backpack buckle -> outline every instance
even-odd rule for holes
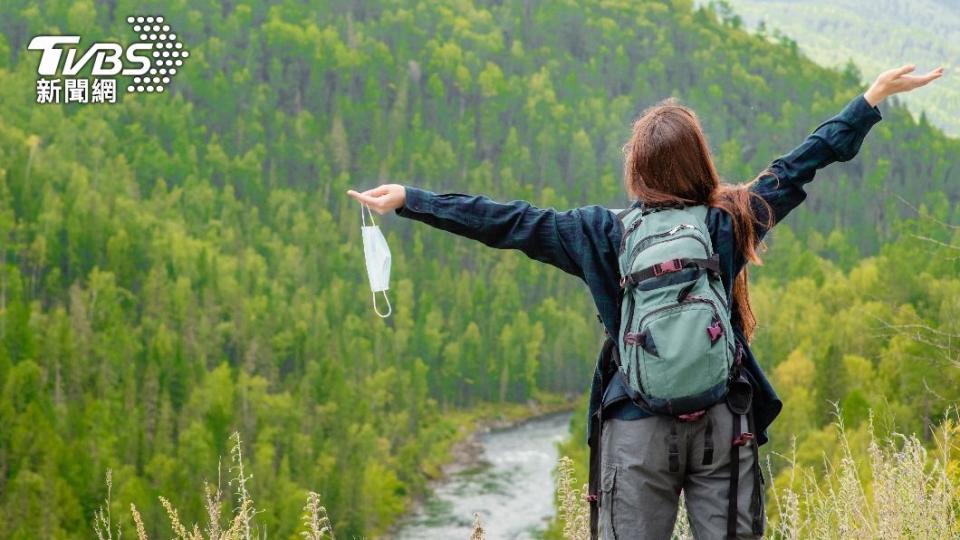
[[[655,264],[653,267],[654,276],[660,276],[664,274],[681,270],[683,266],[681,260],[678,258]]]
[[[625,345],[634,345],[632,346],[640,345],[641,347],[645,346],[646,339],[643,333],[626,332],[628,333],[624,334],[623,341]]]
[[[746,446],[750,442],[754,439],[754,434],[750,432],[743,432],[742,434],[733,440],[733,446],[738,447]]]

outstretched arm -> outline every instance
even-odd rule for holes
[[[582,218],[578,209],[560,212],[553,209],[539,209],[525,201],[497,202],[483,196],[474,196],[456,193],[437,194],[410,186],[386,184],[361,193],[349,189],[347,194],[381,214],[394,210],[400,215],[426,223],[437,228],[479,241],[491,247],[520,250],[533,259],[557,266],[564,271],[582,278],[583,272],[578,255],[583,252],[580,245],[584,240]]]
[[[882,118],[876,105],[891,95],[916,89],[942,76],[943,69],[939,68],[921,76],[911,74],[915,68],[909,65],[882,73],[863,95],[856,97],[837,115],[822,124],[799,146],[787,154],[773,161],[768,169],[749,187],[768,204],[772,213],[772,224],[778,223],[806,198],[805,185],[814,179],[816,171],[836,161],[848,161],[855,157],[870,128]],[[762,204],[754,203],[754,211],[760,222],[767,222],[766,208]],[[762,227],[757,238],[762,238],[766,231]]]

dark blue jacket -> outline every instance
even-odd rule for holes
[[[496,202],[486,197],[454,193],[437,194],[407,185],[405,205],[396,214],[502,249],[518,249],[533,259],[551,264],[585,281],[593,297],[600,319],[609,335],[619,335],[621,292],[619,284],[618,251],[623,229],[616,215],[605,207],[594,205],[563,211],[536,208],[526,201]],[[774,223],[778,223],[807,197],[803,187],[812,180],[817,170],[837,161],[848,161],[856,155],[866,134],[881,118],[878,108],[870,106],[862,96],[857,96],[837,115],[819,126],[803,143],[788,154],[775,160],[751,188],[771,206]],[[762,445],[766,440],[766,429],[781,410],[782,404],[750,350],[741,329],[735,327],[735,334],[745,350],[744,366],[754,388],[754,408],[756,427]],[[714,247],[720,256],[724,283],[730,301],[731,279],[743,269],[745,261],[735,243],[730,215],[718,208],[710,208],[707,219]],[[623,392],[618,382],[601,389],[601,364],[598,360],[591,391],[589,417],[593,418],[602,401],[605,407],[620,402],[610,410],[621,418],[635,418],[644,416],[640,409],[628,401],[622,401]],[[764,210],[758,204],[754,209],[765,222]],[[760,229],[760,239],[768,231]]]

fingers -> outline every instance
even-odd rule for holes
[[[373,197],[377,197],[385,195],[389,193],[389,186],[385,185],[382,185],[371,189],[364,192],[364,194]]]
[[[944,67],[939,67],[933,70],[932,70],[927,74],[921,77],[923,80],[923,85],[934,80],[941,77],[944,73]]]
[[[915,64],[907,64],[896,70],[895,77],[903,76],[914,71],[916,68]]]
[[[393,208],[390,204],[391,194],[389,186],[384,185],[366,191],[361,193],[351,189],[346,193],[353,198],[379,214],[384,214]]]
[[[905,77],[904,80],[907,84],[909,89],[919,88],[943,76],[944,71],[942,67],[935,69],[924,75]]]
[[[375,197],[368,195],[368,192],[360,193],[354,190],[348,190],[347,194],[356,200],[368,206],[372,207],[376,204],[377,200]]]

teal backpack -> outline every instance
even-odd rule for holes
[[[618,367],[633,401],[650,412],[679,416],[706,409],[725,398],[734,374],[737,353],[723,284],[720,278],[719,257],[714,251],[706,220],[707,206],[671,207],[650,207],[637,203],[618,214],[624,229],[619,251],[619,266],[623,296],[621,307],[621,325],[617,341],[619,356]]]

